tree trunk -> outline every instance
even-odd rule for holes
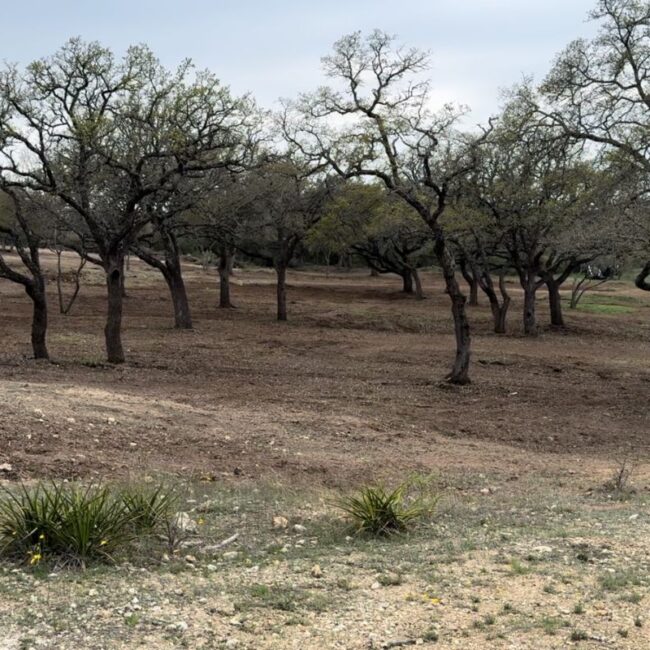
[[[468,265],[464,256],[461,256],[459,263],[461,273],[469,288],[469,297],[468,306],[478,306],[478,293],[479,285],[476,268],[473,264]]]
[[[413,294],[414,289],[413,288],[413,276],[411,270],[407,270],[401,274],[403,282],[403,292],[407,294]]]
[[[524,287],[524,310],[523,315],[524,333],[527,335],[537,335],[536,316],[536,292],[537,288],[534,283],[527,282]]]
[[[561,302],[561,297],[559,289],[559,284],[555,281],[549,279],[546,284],[548,290],[551,324],[553,327],[564,328],[565,324],[563,318]]]
[[[48,321],[47,304],[44,283],[43,281],[35,280],[33,284],[26,286],[26,292],[33,302],[33,314],[31,330],[31,342],[35,359],[49,359],[49,354],[47,349],[46,340]]]
[[[506,334],[506,323],[507,315],[511,299],[507,292],[505,285],[505,278],[503,272],[499,278],[499,287],[502,299],[500,302],[495,290],[491,277],[487,276],[487,270],[484,281],[479,284],[488,298],[493,318],[493,325],[495,334]]]
[[[166,270],[163,274],[170,290],[174,310],[175,328],[180,329],[193,329],[191,313],[185,285],[182,275],[180,260],[173,260],[167,258],[165,266]]]
[[[108,299],[107,321],[105,328],[105,338],[107,357],[108,362],[118,364],[125,362],[125,357],[122,344],[121,335],[123,304],[123,274],[124,258],[120,254],[108,259],[105,265]]]
[[[423,300],[424,298],[423,290],[420,276],[417,269],[413,267],[412,271],[412,275],[415,286],[415,295],[417,300]]]
[[[220,294],[219,305],[220,308],[233,308],[230,297],[230,276],[232,268],[233,256],[228,250],[222,249],[219,260],[218,270],[219,276],[219,296]]]
[[[468,302],[469,306],[478,306],[478,283],[476,279],[472,275],[469,285],[470,292],[469,295],[469,300]]]
[[[435,239],[434,250],[439,263],[442,269],[447,292],[451,300],[456,344],[456,353],[453,368],[447,378],[450,383],[462,385],[470,383],[469,370],[471,351],[471,343],[470,328],[466,313],[466,297],[462,292],[456,278],[454,258],[447,247],[443,232],[439,225],[435,224],[433,228]]]
[[[635,279],[635,285],[640,289],[646,291],[650,291],[650,283],[647,279],[650,275],[650,260],[644,266],[638,275]]]
[[[275,268],[277,276],[277,321],[287,321],[287,311],[286,288],[286,273],[287,267],[283,264],[278,264]]]

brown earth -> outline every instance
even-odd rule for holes
[[[650,296],[623,282],[606,285],[591,307],[598,312],[622,311],[616,314],[567,309],[568,330],[559,333],[544,328],[536,339],[520,335],[520,294],[513,280],[509,336],[492,335],[486,303],[469,310],[474,327],[473,385],[455,389],[442,381],[453,354],[448,303],[437,275],[424,274],[427,299],[419,302],[400,293],[396,277],[369,278],[364,272],[293,272],[289,274],[289,324],[274,322],[274,275],[268,270],[237,271],[233,291],[237,310],[218,310],[215,273],[188,263],[186,273],[196,330],[174,331],[166,287],[158,273],[133,261],[129,272],[124,335],[128,362],[119,368],[102,363],[105,298],[100,272],[85,269],[82,292],[69,317],[57,314],[54,283],[50,284],[51,322],[49,340],[52,364],[29,360],[29,301],[18,285],[0,281],[0,462],[13,466],[7,478],[51,476],[121,476],[142,471],[215,476],[268,477],[324,485],[343,485],[411,471],[468,470],[518,476],[531,472],[549,475],[570,471],[578,477],[609,472],[614,461],[628,456],[644,467],[650,448]],[[548,320],[544,292],[539,295],[540,323]]]

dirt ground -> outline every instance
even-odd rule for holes
[[[564,333],[544,329],[534,340],[520,335],[520,296],[514,284],[509,336],[492,335],[486,303],[470,310],[474,331],[473,385],[459,389],[441,382],[452,358],[449,309],[437,276],[425,274],[426,300],[419,302],[400,293],[398,280],[390,277],[370,278],[363,272],[313,273],[296,271],[289,274],[290,322],[275,323],[273,273],[266,270],[238,271],[234,279],[235,310],[217,310],[215,273],[189,264],[186,273],[195,322],[194,332],[173,330],[166,287],[157,272],[132,261],[128,277],[124,335],[128,363],[115,368],[103,363],[104,290],[101,275],[94,269],[85,270],[83,289],[70,317],[58,315],[51,282],[49,347],[54,363],[29,361],[29,301],[17,285],[0,282],[0,462],[13,466],[11,478],[51,476],[71,477],[125,475],[146,468],[168,473],[249,477],[263,476],[329,486],[354,483],[413,470],[477,469],[515,475],[573,469],[580,475],[603,470],[622,456],[646,461],[650,447],[650,296],[625,283],[608,284],[582,311],[567,311],[568,329]],[[539,323],[547,321],[545,297],[539,292]]]
[[[0,282],[0,485],[41,478],[153,481],[162,476],[184,487],[182,506],[198,527],[169,557],[154,543],[129,560],[80,572],[0,563],[0,649],[241,648],[251,650],[373,650],[414,646],[468,650],[545,650],[575,647],[638,650],[650,647],[650,622],[646,620],[650,586],[650,297],[625,282],[610,283],[567,314],[567,331],[548,330],[545,296],[539,293],[540,336],[526,339],[519,330],[521,295],[513,281],[509,335],[492,335],[487,305],[470,308],[474,340],[473,384],[459,389],[442,381],[452,357],[449,309],[438,277],[424,273],[426,301],[404,296],[395,277],[370,278],[364,272],[292,272],[289,276],[290,322],[274,322],[274,274],[266,270],[237,270],[233,283],[234,310],[218,310],[215,272],[188,263],[186,275],[196,329],[174,331],[166,287],[157,273],[133,261],[128,274],[124,337],[128,362],[116,368],[103,362],[104,286],[98,270],[85,269],[81,295],[70,316],[59,316],[51,282],[50,364],[29,360],[29,302],[17,285]],[[353,536],[333,504],[339,495],[363,483],[400,481],[412,472],[432,476],[441,500],[436,514],[403,537],[381,541]],[[632,471],[631,486],[618,494],[602,487],[624,460]],[[221,549],[218,543],[237,534],[236,541]],[[280,515],[287,523],[278,530],[272,522]]]

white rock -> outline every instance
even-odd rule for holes
[[[320,578],[323,576],[323,572],[320,566],[320,565],[317,564],[312,567],[310,572],[312,577],[316,578]]]
[[[194,533],[198,531],[198,526],[196,522],[192,520],[188,513],[184,512],[180,512],[175,515],[174,520],[174,524],[179,530],[183,532]]]
[[[12,472],[13,470],[13,466],[9,463],[2,463],[4,464],[0,464],[0,472]]]
[[[303,533],[307,530],[305,526],[300,524],[295,524],[293,527],[293,531],[297,533]]]

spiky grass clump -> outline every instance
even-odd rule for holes
[[[125,508],[129,515],[136,533],[147,533],[152,532],[165,525],[171,518],[178,499],[176,494],[161,484],[149,490],[136,487],[129,487],[122,492],[121,497]]]
[[[161,486],[149,492],[133,488],[121,491],[112,490],[106,486],[83,486],[52,482],[40,483],[33,487],[22,485],[15,489],[4,489],[0,498],[0,553],[13,559],[35,565],[43,561],[52,562],[60,566],[85,566],[89,563],[111,561],[114,553],[127,545],[136,537],[153,529],[162,524],[174,502],[172,494]]]
[[[336,503],[337,507],[342,510],[351,518],[357,533],[375,536],[385,536],[404,532],[416,521],[434,512],[438,497],[431,494],[428,488],[429,482],[419,478],[414,478],[406,481],[393,490],[388,490],[383,486],[364,486],[357,495],[342,497]]]

